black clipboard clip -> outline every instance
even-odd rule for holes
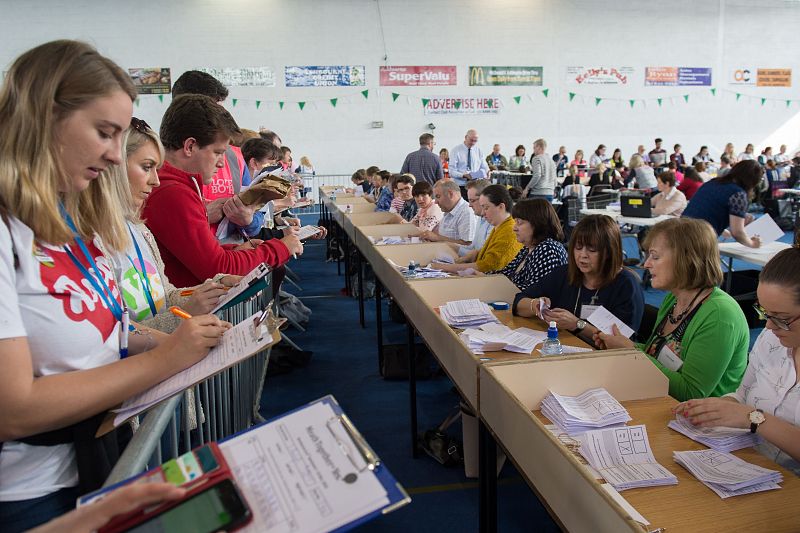
[[[338,446],[354,467],[361,473],[365,470],[374,471],[380,467],[381,463],[380,459],[352,423],[346,415],[339,415],[329,419],[326,424],[329,431],[336,441]],[[342,426],[363,460],[364,466],[360,467],[351,452],[351,448],[339,438],[339,436],[333,428],[340,425]]]

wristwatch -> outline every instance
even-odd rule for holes
[[[587,323],[586,321],[582,319],[578,319],[576,323],[576,327],[575,332],[579,333],[585,328]]]
[[[748,417],[750,422],[750,432],[755,433],[760,425],[765,421],[765,417],[762,409],[757,409],[749,413]]]

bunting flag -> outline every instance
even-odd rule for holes
[[[395,93],[393,92],[392,94],[391,92],[393,101],[396,101],[397,99],[400,95],[399,93]]]
[[[335,108],[337,104],[338,100],[338,98],[331,98],[330,101],[331,105]]]
[[[763,106],[765,104],[766,100],[766,98],[761,98],[761,105]]]
[[[284,108],[284,104],[286,104],[282,101],[279,101],[279,108],[282,110]]]
[[[689,94],[685,94],[684,96],[683,94],[683,97],[686,103],[690,102],[689,101],[689,96],[690,96]]]
[[[423,98],[421,99],[422,103],[422,106],[425,107],[427,106],[430,100],[430,99]]]
[[[361,91],[361,93],[364,97],[364,98],[368,98],[369,92],[369,90],[365,90]]]
[[[137,97],[135,101],[134,102],[137,108],[138,106],[139,108],[140,102],[140,101],[138,97]]]
[[[739,101],[742,95],[740,94],[742,93],[736,93],[736,101]]]
[[[158,95],[159,101],[163,103],[164,97],[163,93]]]
[[[519,104],[521,99],[521,96],[514,96],[513,98],[516,103]]]
[[[256,100],[256,109],[259,109],[262,102],[260,100]]]
[[[299,101],[301,102],[298,102],[298,107],[299,105],[300,110],[303,110],[306,104],[307,103],[303,101]]]
[[[661,98],[657,98],[657,102],[659,107],[663,106],[662,105],[662,103],[663,99]]]
[[[711,88],[710,90],[713,96],[717,95],[716,94],[716,88]]]
[[[458,109],[461,107],[462,103],[462,101],[461,100],[457,100],[453,102],[455,108]]]
[[[235,107],[237,105],[238,99],[234,98],[233,100],[232,98],[232,106]]]
[[[598,97],[595,97],[595,105],[598,106],[602,102],[602,98]]]
[[[631,99],[632,100],[629,100],[630,107],[633,108],[635,103],[635,100]]]
[[[570,102],[573,101],[573,100],[577,93],[569,92],[569,100]]]
[[[547,98],[549,94],[549,88],[548,90],[547,88],[542,90],[543,95]]]
[[[791,104],[791,100],[786,100],[786,104],[787,108],[790,107]]]

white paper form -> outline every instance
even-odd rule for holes
[[[229,289],[226,294],[220,297],[216,306],[211,312],[212,315],[217,312],[225,306],[229,302],[233,300],[245,291],[258,280],[267,275],[270,271],[269,266],[265,263],[261,263],[241,279],[239,283]]]
[[[250,431],[237,438],[221,443],[220,447],[254,515],[254,520],[242,532],[303,533],[330,531],[349,523],[390,503],[387,493],[373,472],[366,469],[366,463],[329,404],[317,403],[304,409]]]
[[[744,229],[747,236],[751,238],[758,235],[762,245],[771,243],[784,236],[784,232],[780,228],[770,216],[765,214],[745,226]]]
[[[603,306],[599,306],[595,311],[588,316],[586,320],[604,333],[609,335],[613,334],[612,325],[616,325],[622,335],[629,338],[634,334],[633,330]]]
[[[758,445],[762,442],[762,437],[745,429],[722,427],[699,427],[692,425],[687,418],[679,414],[668,423],[668,427],[714,450],[722,452],[729,452]]]
[[[649,444],[645,425],[620,427],[587,432],[581,436],[581,453],[594,468],[617,490],[648,486],[676,484],[678,479],[654,459]]]
[[[304,240],[314,236],[314,235],[318,234],[321,230],[319,227],[311,225],[307,225],[299,228],[296,234],[297,238],[301,240]]]
[[[115,427],[129,418],[209,377],[262,350],[273,341],[272,335],[268,332],[265,324],[260,325],[256,331],[254,321],[260,315],[260,311],[224,333],[218,345],[209,351],[208,355],[197,363],[149,389],[142,392],[125,401],[120,409],[116,410]]]
[[[722,484],[733,490],[783,477],[778,471],[770,470],[747,462],[729,453],[719,452],[710,449],[696,451],[674,452],[674,459],[688,470],[701,481],[707,483]]]

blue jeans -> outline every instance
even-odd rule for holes
[[[77,497],[81,496],[76,486],[62,489],[50,494],[37,498],[27,500],[0,502],[0,528],[5,533],[14,533],[26,531],[60,516],[74,509]]]
[[[530,195],[529,194],[528,199],[533,199],[535,198],[544,199],[551,203],[552,203],[553,199],[553,195]]]

